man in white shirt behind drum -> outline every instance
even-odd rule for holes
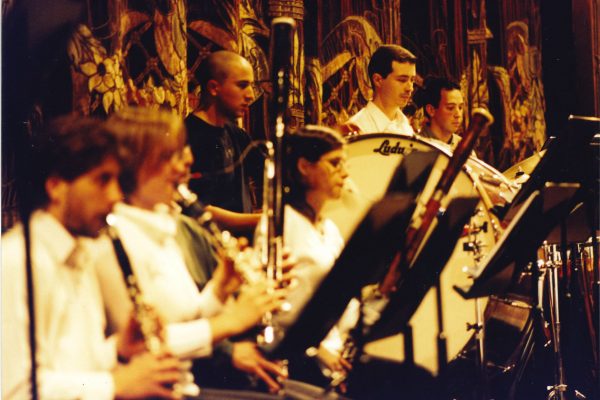
[[[368,66],[368,72],[373,91],[373,99],[363,108],[349,119],[342,128],[349,134],[386,133],[393,133],[413,136],[414,132],[408,119],[401,110],[410,102],[416,76],[416,57],[409,51],[399,45],[381,45],[373,54]]]

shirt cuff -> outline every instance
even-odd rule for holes
[[[322,340],[321,345],[333,354],[340,355],[343,349],[344,344],[338,328],[335,325],[329,332],[325,339]]]
[[[212,352],[212,332],[208,319],[203,318],[187,322],[175,323],[168,324],[166,328],[166,340],[168,347],[172,354],[179,358],[196,358],[209,356]]]

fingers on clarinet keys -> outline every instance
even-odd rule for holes
[[[194,382],[194,377],[192,373],[187,370],[186,371],[182,371],[180,380],[173,385],[173,392],[177,398],[187,398],[196,397],[200,395],[200,388]]]
[[[282,271],[282,278],[280,282],[279,281],[279,286],[292,288],[297,284],[296,275],[294,269],[297,263],[297,259],[292,254],[289,248],[283,247],[282,259],[282,263],[281,267]]]
[[[113,378],[115,386],[115,393],[118,398],[158,398],[174,399],[181,398],[182,394],[178,393],[175,388],[181,378],[181,365],[177,358],[165,354],[157,355],[146,352],[135,356],[126,364],[119,364],[113,372]]]
[[[328,350],[321,345],[320,344],[319,348],[313,347],[308,348],[305,352],[306,355],[311,358],[316,358],[321,370],[322,375],[331,380],[330,386],[335,387],[345,381],[348,372],[352,369],[351,365],[340,356]]]
[[[181,396],[188,397],[198,396],[200,393],[200,389],[194,382],[194,375],[190,372],[192,367],[192,362],[188,360],[188,361],[180,361],[180,367],[179,365],[180,376],[179,381],[173,385],[173,389],[176,394]]]
[[[283,329],[271,321],[263,322],[261,331],[257,336],[257,341],[259,345],[268,345],[279,341],[283,336]]]

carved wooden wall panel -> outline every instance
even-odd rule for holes
[[[194,73],[202,59],[213,50],[226,49],[238,52],[250,61],[255,71],[255,101],[243,123],[255,138],[269,136],[270,55],[269,50],[271,18],[278,16],[291,16],[298,26],[294,44],[294,64],[290,112],[292,127],[307,123],[338,125],[363,106],[372,95],[366,67],[371,54],[382,43],[402,44],[417,55],[419,79],[430,74],[448,76],[460,81],[469,109],[480,104],[489,106],[497,121],[488,135],[480,140],[477,150],[484,159],[503,170],[541,147],[545,139],[544,100],[541,70],[541,21],[539,13],[540,0],[430,0],[426,1],[378,0],[341,0],[337,2],[321,0],[109,0],[104,2],[87,0],[87,22],[72,36],[68,49],[73,96],[56,96],[45,105],[49,111],[71,108],[84,114],[105,115],[128,104],[170,108],[182,115],[187,115],[197,104],[198,89]],[[14,197],[3,186],[3,204]],[[10,173],[3,170],[6,182],[11,182]],[[414,124],[420,122],[417,112]]]
[[[432,74],[450,77],[461,82],[468,109],[479,106],[490,107],[497,121],[490,133],[479,140],[477,151],[481,157],[500,168],[508,167],[541,147],[545,139],[544,101],[541,77],[539,1],[430,0],[426,3],[395,0],[327,2],[323,0],[189,0],[165,0],[153,2],[111,0],[106,8],[96,9],[90,21],[107,20],[109,36],[100,40],[93,35],[99,28],[81,29],[75,37],[72,46],[74,93],[74,106],[84,113],[111,112],[126,103],[169,106],[184,116],[196,106],[198,91],[194,73],[202,59],[213,50],[226,49],[238,52],[252,63],[258,83],[255,88],[256,100],[243,124],[257,137],[268,135],[270,79],[269,40],[271,19],[278,16],[291,16],[298,26],[294,42],[294,61],[290,102],[290,125],[294,127],[306,123],[321,123],[333,126],[342,123],[365,104],[372,94],[366,68],[372,52],[382,43],[400,43],[417,54],[419,79]],[[419,123],[419,113],[415,117],[415,126]]]
[[[476,150],[482,158],[502,170],[539,150],[546,138],[545,100],[542,70],[542,0],[342,0],[335,2],[324,0],[117,0],[97,1],[87,0],[87,24],[76,32],[69,45],[72,96],[58,96],[45,106],[51,111],[71,108],[85,114],[107,114],[128,104],[170,108],[184,116],[196,106],[198,91],[194,73],[202,59],[213,50],[226,49],[238,52],[250,61],[255,71],[255,101],[242,124],[258,139],[269,134],[270,55],[269,50],[271,19],[277,16],[291,16],[298,26],[294,44],[294,65],[290,110],[292,127],[305,123],[340,124],[364,105],[372,95],[366,68],[371,54],[381,43],[398,43],[418,55],[418,81],[430,74],[446,76],[459,80],[469,109],[481,104],[489,107],[496,120],[488,135],[480,139]],[[597,83],[600,79],[598,35],[599,6],[591,0],[570,0],[573,21],[568,23],[577,37],[578,71],[591,76],[587,80],[573,76],[576,105],[590,113],[598,110],[600,99]],[[2,173],[10,183],[10,173]],[[420,123],[417,112],[414,124]],[[579,27],[576,19],[584,19]]]
[[[505,168],[541,149],[546,139],[545,102],[543,91],[541,60],[541,25],[538,1],[531,0],[523,2],[498,2],[497,7],[503,25],[498,25],[497,54],[497,62],[490,68],[491,76],[491,85],[495,85],[502,95],[499,99],[502,107],[491,109],[501,118],[502,124],[497,123],[491,132],[504,140],[495,142],[494,161]]]
[[[187,69],[186,8],[182,0],[168,0],[152,3],[140,1],[110,0],[107,4],[107,20],[99,26],[80,26],[69,45],[69,55],[72,61],[72,71],[74,87],[74,108],[83,114],[102,113],[106,114],[119,109],[126,104],[133,104],[147,106],[167,106],[182,114],[187,111]],[[100,37],[96,32],[105,30],[109,32],[106,36]],[[98,20],[93,14],[89,21]]]

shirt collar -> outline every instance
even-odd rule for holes
[[[419,133],[422,137],[424,137],[437,140],[441,143],[444,143],[453,146],[457,144],[461,137],[453,133],[450,138],[448,142],[445,142],[437,138],[433,132],[428,124],[424,124],[421,129]]]
[[[170,237],[174,237],[177,229],[176,221],[173,215],[173,211],[169,206],[162,204],[157,205],[154,210],[148,210],[122,203],[115,204],[114,213],[117,217],[122,217],[139,226],[145,233],[156,241],[161,242]],[[117,219],[117,227],[119,224],[119,219]]]
[[[32,215],[31,219],[32,233],[36,239],[40,241],[48,251],[50,255],[57,263],[64,264],[68,264],[67,261],[75,251],[77,246],[77,239],[67,231],[60,221],[47,211],[37,210]]]
[[[389,123],[393,121],[372,101],[369,101],[366,106],[366,108],[371,115],[377,120],[381,120],[386,121]],[[397,113],[396,111],[396,115],[397,117]]]
[[[399,107],[396,108],[396,111],[393,119],[388,118],[388,117],[372,100],[367,103],[365,108],[369,113],[377,126],[376,127],[378,131],[383,132],[392,124],[395,123],[398,129],[405,125],[411,127],[408,119]],[[379,121],[386,121],[383,127],[379,126]],[[411,132],[404,132],[402,133],[407,134],[411,135],[414,134],[411,128]]]

